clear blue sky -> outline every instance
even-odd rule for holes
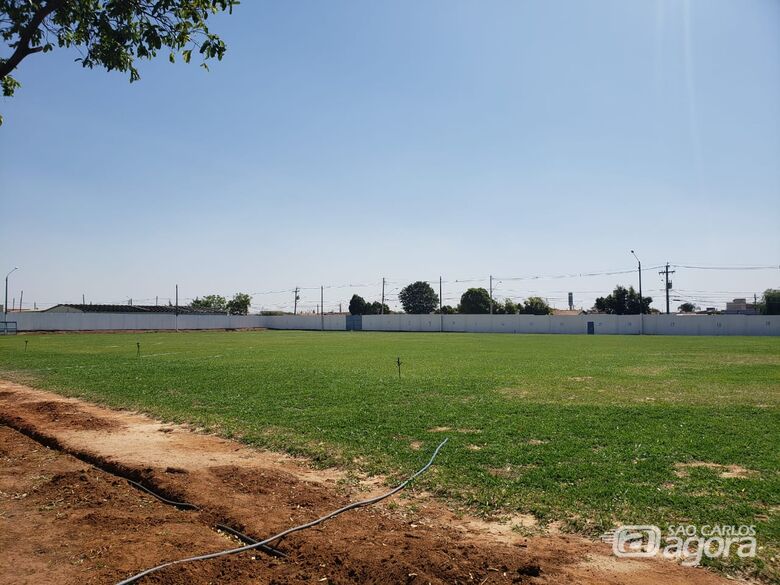
[[[454,279],[544,275],[632,269],[634,248],[646,267],[664,263],[723,266],[780,264],[780,3],[775,0],[517,1],[272,2],[247,0],[231,15],[211,23],[230,46],[225,59],[206,72],[195,65],[141,62],[142,81],[129,85],[124,74],[82,69],[66,49],[27,58],[15,75],[23,85],[14,98],[0,100],[5,125],[0,130],[0,275],[18,264],[9,295],[43,305],[63,301],[125,302],[170,297],[177,282],[183,299],[209,293],[258,292],[324,285],[371,284],[369,288],[328,288],[327,310],[357,291],[374,301],[382,276],[389,278],[388,292],[412,280],[446,279],[445,300],[453,304],[466,285]],[[679,269],[673,280],[678,295],[701,299],[703,305],[780,285],[779,270],[732,272]],[[568,290],[575,291],[575,304],[586,307],[619,283],[637,285],[636,275],[500,282],[497,297],[541,294],[562,308]],[[274,308],[292,304],[292,293],[254,296],[255,307]],[[661,308],[660,277],[648,271],[643,285]],[[313,309],[320,291],[304,291],[302,305]]]

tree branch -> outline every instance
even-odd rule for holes
[[[22,32],[17,43],[13,53],[10,58],[4,61],[0,62],[0,79],[4,78],[12,72],[19,64],[23,59],[29,55],[42,51],[44,47],[30,47],[29,43],[45,19],[62,5],[62,0],[49,0],[46,4],[42,6],[37,10],[28,24]]]

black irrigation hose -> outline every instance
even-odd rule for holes
[[[196,505],[184,502],[179,502],[168,499],[153,491],[136,481],[126,478],[126,481],[133,486],[149,494],[160,501],[169,505],[171,505],[181,509],[198,510]]]
[[[268,544],[292,533],[313,527],[344,512],[357,508],[374,504],[391,496],[400,491],[429,468],[441,449],[449,439],[445,438],[434,451],[428,463],[399,485],[383,495],[352,503],[308,523],[287,529],[262,541],[237,548],[225,550],[213,553],[171,561],[159,565],[136,574],[116,584],[119,585],[128,585],[137,581],[145,576],[170,566],[191,562],[211,559],[252,550]]]
[[[191,510],[198,510],[198,507],[190,503],[174,501],[166,498],[146,487],[140,483],[130,479],[125,479],[129,484],[147,493],[162,502],[180,509]],[[232,535],[246,544],[256,544],[258,541],[224,524],[216,524],[216,528]],[[269,555],[279,557],[286,558],[288,555],[272,547],[263,544],[259,549]]]
[[[216,524],[215,527],[219,530],[226,532],[237,538],[246,544],[256,544],[258,541],[224,524]],[[261,551],[272,556],[286,558],[289,556],[281,551],[267,545],[263,545],[258,548]]]

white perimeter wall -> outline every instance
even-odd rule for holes
[[[346,330],[346,320],[344,316],[335,315],[317,316],[201,315],[181,315],[177,317],[171,314],[107,313],[64,313],[29,312],[25,313],[8,313],[7,321],[16,321],[18,331],[88,331],[111,330],[175,330],[177,326],[181,330],[258,328],[263,327],[272,329],[339,330]]]
[[[532,316],[528,315],[402,315],[362,316],[363,331],[493,332],[498,333],[549,333],[586,334],[588,321],[593,321],[596,334],[639,334],[641,318],[637,315]],[[19,331],[156,330],[174,330],[177,324],[176,316],[168,314],[102,313],[61,313],[29,312],[8,314],[8,320],[17,322]],[[643,320],[644,333],[652,335],[780,335],[780,316],[730,315],[644,315]],[[182,330],[254,328],[345,331],[347,319],[342,315],[310,316],[275,316],[179,315],[178,328]]]
[[[176,328],[177,316],[170,314],[108,313],[64,313],[29,312],[25,313],[8,313],[7,321],[17,321],[18,331],[62,331],[107,330],[167,330]],[[178,315],[178,329],[215,329],[260,327],[257,316],[196,315]]]
[[[594,315],[562,316],[502,315],[374,315],[362,317],[362,327],[363,331],[434,331],[459,332],[532,333],[587,334],[587,322],[593,321],[595,334],[640,334],[640,315]],[[655,335],[780,335],[780,316],[732,315],[644,315],[642,319],[643,333]]]

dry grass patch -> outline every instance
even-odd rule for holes
[[[757,471],[748,469],[738,465],[723,465],[710,462],[695,461],[686,463],[675,463],[675,475],[680,478],[684,478],[689,476],[689,469],[694,468],[705,468],[715,471],[722,478],[738,478],[742,479],[752,477],[758,474]]]

